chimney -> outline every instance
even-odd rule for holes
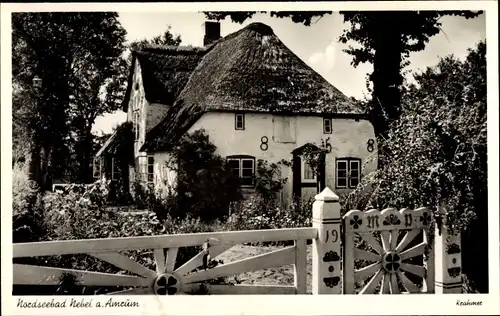
[[[210,44],[216,41],[221,38],[220,33],[220,22],[216,21],[207,21],[203,24],[205,25],[205,32],[203,44],[205,46]]]

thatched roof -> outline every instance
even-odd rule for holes
[[[151,103],[157,103],[170,105],[173,104],[179,94],[186,84],[192,71],[194,70],[207,48],[184,46],[159,46],[151,45],[146,48],[132,52],[132,63],[129,75],[129,80],[125,99],[123,101],[123,110],[127,111],[132,84],[133,75],[136,61],[138,61],[141,67],[143,84],[147,101]]]
[[[188,82],[163,120],[149,132],[141,151],[153,151],[167,149],[193,125],[206,111],[235,111],[262,112],[279,114],[336,115],[356,115],[363,114],[360,108],[353,103],[342,93],[312,69],[282,43],[269,26],[261,23],[254,23],[217,41],[203,57],[191,75]]]

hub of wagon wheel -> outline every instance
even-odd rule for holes
[[[175,275],[168,273],[164,273],[158,275],[154,281],[152,287],[154,294],[159,295],[174,295],[178,293],[180,288],[180,283],[178,279]]]
[[[390,273],[394,273],[398,271],[401,265],[401,258],[400,256],[397,252],[393,251],[389,251],[383,255],[382,261],[382,265],[386,272]]]

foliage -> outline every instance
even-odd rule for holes
[[[171,153],[171,157],[167,163],[167,167],[176,173],[176,183],[175,187],[176,195],[176,206],[172,211],[172,216],[176,217],[180,217],[187,213],[195,217],[199,217],[204,221],[209,221],[214,219],[227,217],[230,203],[239,200],[241,196],[239,183],[239,179],[233,176],[227,168],[225,159],[216,153],[216,147],[209,139],[204,130],[198,130],[192,133],[184,135],[178,143]]]
[[[92,150],[92,136],[90,132],[93,122],[98,115],[112,111],[117,108],[123,92],[122,84],[124,79],[120,77],[120,68],[124,65],[120,56],[124,49],[125,31],[118,21],[116,13],[98,12],[54,12],[50,13],[14,13],[12,17],[13,35],[12,55],[13,59],[13,79],[15,87],[20,93],[20,98],[26,100],[27,122],[31,146],[31,168],[40,189],[47,189],[51,176],[62,177],[67,166],[80,170],[80,180],[91,179],[90,165]],[[43,80],[41,88],[34,90],[32,80],[36,76]],[[25,137],[20,134],[13,137]]]
[[[130,190],[129,167],[134,165],[134,139],[133,126],[132,122],[125,122],[116,127],[115,132],[115,137],[112,145],[109,150],[109,154],[114,158],[114,162],[117,167],[117,171],[120,176],[113,182],[113,196],[116,202],[122,205],[127,204],[132,198],[130,194]]]
[[[13,242],[16,243],[20,242],[37,241],[41,239],[45,234],[43,225],[41,225],[43,217],[43,211],[41,206],[41,202],[36,185],[33,181],[29,180],[27,169],[28,163],[15,163],[13,169],[12,183],[13,213]]]
[[[246,20],[251,18],[257,13],[269,13],[271,17],[282,18],[290,18],[293,22],[297,23],[301,23],[308,26],[315,23],[322,17],[326,15],[330,15],[333,13],[330,11],[273,11],[269,12],[263,11],[255,12],[257,11],[218,11],[216,12],[204,12],[205,16],[209,19],[218,20],[222,20],[229,16],[233,22],[242,23]]]
[[[275,200],[263,207],[262,197],[255,195],[234,204],[233,211],[224,228],[231,231],[246,230],[273,229],[303,227],[310,227],[312,224],[312,200],[306,201],[298,201],[288,207],[284,207]],[[268,244],[276,244],[276,242],[269,242]]]
[[[306,146],[303,150],[302,155],[304,160],[310,165],[313,172],[316,176],[318,175],[320,167],[320,165],[324,159],[326,154],[328,153],[328,150],[322,146],[323,147],[310,146]]]
[[[281,165],[290,167],[290,162],[283,160],[277,163],[273,163],[269,164],[266,160],[259,159],[257,162],[255,185],[255,190],[258,195],[262,198],[263,206],[271,204],[273,200],[275,200],[277,196],[282,190],[288,179],[281,176]]]
[[[462,61],[450,56],[443,58],[437,65],[415,76],[416,83],[408,86],[405,90],[401,117],[391,127],[386,140],[378,145],[382,148],[383,168],[365,177],[357,188],[346,200],[345,208],[355,209],[395,207],[399,208],[427,206],[431,207],[439,224],[445,219],[449,227],[462,231],[465,251],[468,238],[474,236],[475,241],[471,245],[469,257],[478,262],[487,263],[487,196],[487,123],[486,90],[486,44],[482,42],[470,50],[466,59]],[[471,270],[467,275],[475,281],[478,287],[488,289],[482,282],[487,282],[488,277],[479,275],[488,269],[472,268],[471,262]],[[464,258],[464,272],[466,269],[466,261]]]
[[[218,231],[223,229],[219,222],[205,223],[198,218],[187,216],[181,219],[168,216],[164,219],[159,219],[152,211],[134,212],[119,212],[106,208],[109,182],[99,181],[90,185],[73,185],[64,192],[47,193],[43,200],[43,210],[44,216],[40,218],[47,230],[45,235],[40,238],[45,241],[58,240],[92,239],[103,238],[151,236],[156,235]],[[71,269],[86,270],[110,273],[126,273],[115,267],[87,255],[78,254],[37,258],[30,258],[16,259],[16,262],[33,264]],[[58,294],[74,295],[79,294],[99,294],[120,289],[109,287],[75,287],[73,275],[65,275],[61,280],[60,286],[56,289]],[[122,253],[150,269],[155,269],[154,259],[150,249],[125,251]],[[200,251],[202,247],[184,247],[179,249],[176,265],[178,267],[186,262]],[[209,263],[209,267],[214,267],[223,262],[213,260]],[[224,282],[223,278],[211,282]]]
[[[369,78],[373,84],[372,99],[372,119],[377,135],[385,135],[388,127],[391,122],[399,117],[401,112],[400,97],[400,90],[403,82],[402,69],[409,64],[409,53],[423,50],[431,37],[438,34],[441,30],[441,17],[448,15],[455,15],[470,18],[477,17],[482,12],[458,11],[375,11],[352,12],[341,12],[344,18],[344,22],[350,22],[350,28],[345,29],[339,40],[343,43],[356,42],[358,46],[350,46],[343,51],[353,57],[352,64],[355,67],[361,63],[371,63],[375,67]]]
[[[174,36],[171,32],[171,26],[167,24],[166,30],[161,34],[156,36],[151,39],[144,39],[130,43],[130,50],[139,50],[143,48],[151,45],[166,46],[179,46],[182,41],[180,35]]]

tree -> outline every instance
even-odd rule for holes
[[[440,18],[445,15],[455,15],[472,18],[477,16],[483,12],[475,13],[468,11],[357,11],[355,12],[340,12],[344,18],[344,22],[348,22],[350,26],[344,30],[339,39],[341,43],[355,42],[361,46],[357,47],[350,46],[345,52],[353,56],[352,64],[355,68],[361,63],[371,63],[374,67],[373,73],[369,75],[369,79],[373,84],[371,110],[372,120],[377,136],[384,136],[390,123],[399,117],[400,109],[400,90],[403,82],[402,69],[409,64],[408,58],[410,53],[423,50],[431,37],[441,32]],[[290,18],[295,22],[310,26],[313,21],[331,13],[326,11],[290,12],[282,11],[280,12],[268,12],[272,16],[282,18]],[[233,22],[242,23],[258,12],[204,12],[207,18],[221,20],[229,16]]]
[[[415,77],[416,83],[408,86],[403,90],[401,115],[388,131],[387,138],[382,145],[386,148],[387,156],[383,167],[363,179],[361,184],[346,200],[346,209],[364,209],[368,206],[378,208],[394,207],[398,208],[427,206],[431,207],[439,223],[445,218],[447,223],[463,232],[463,247],[462,254],[464,271],[474,282],[476,287],[482,292],[488,291],[487,267],[477,268],[481,264],[488,264],[487,173],[487,126],[486,79],[486,44],[483,42],[470,51],[465,61],[461,61],[451,56],[442,59],[437,66],[430,68]]]
[[[180,35],[174,36],[171,32],[171,26],[167,24],[166,30],[162,34],[158,35],[153,38],[149,40],[147,39],[143,39],[139,41],[135,41],[130,44],[130,50],[139,50],[145,47],[153,45],[162,46],[179,46],[182,41]]]
[[[100,102],[98,96],[103,90],[108,99],[113,99],[113,89],[118,85],[109,83],[116,71],[123,48],[125,31],[117,20],[117,13],[90,13],[16,13],[12,15],[13,37],[13,82],[25,93],[31,92],[35,101],[29,116],[28,129],[32,132],[30,141],[31,173],[42,190],[47,188],[51,176],[62,177],[68,160],[71,143],[70,130],[86,137],[85,131],[94,116],[109,110],[109,102]],[[42,88],[34,90],[32,86],[32,80],[36,75],[42,79]]]

